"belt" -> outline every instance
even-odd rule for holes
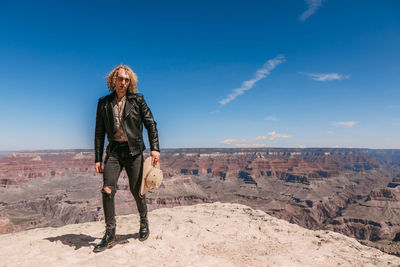
[[[113,140],[112,142],[116,144],[117,145],[123,146],[124,145],[128,145],[128,142],[127,141],[123,141],[123,142]]]
[[[127,141],[123,142],[121,142],[113,140],[111,144],[110,150],[112,151],[116,149],[118,150],[121,149],[125,149],[125,148],[129,149],[129,145]]]

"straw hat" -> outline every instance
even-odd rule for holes
[[[151,189],[159,187],[162,182],[163,178],[163,174],[160,168],[160,165],[158,161],[154,166],[151,163],[152,157],[148,157],[144,162],[143,166],[142,183],[141,181],[140,195],[142,196],[147,193]]]

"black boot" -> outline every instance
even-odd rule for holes
[[[116,228],[112,228],[114,229],[106,229],[106,231],[101,241],[97,244],[95,246],[93,250],[93,252],[99,252],[103,251],[108,248],[112,248],[116,243],[116,236],[115,231],[116,233]]]
[[[148,220],[146,215],[146,217],[142,217],[141,215],[140,219],[140,223],[139,238],[140,241],[143,241],[147,239],[149,235]]]

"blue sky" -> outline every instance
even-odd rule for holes
[[[115,66],[122,63],[131,66],[139,78],[138,88],[151,108],[158,125],[161,148],[200,147],[333,147],[400,148],[400,1],[300,0],[276,1],[10,1],[3,1],[0,13],[0,63],[1,113],[0,150],[93,148],[95,113],[98,98],[109,93],[104,76]]]

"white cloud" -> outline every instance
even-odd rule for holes
[[[269,140],[270,141],[281,138],[292,138],[292,136],[284,134],[279,134],[274,131],[272,131],[263,136],[259,136],[249,139],[244,139],[240,140],[234,139],[227,139],[221,142],[220,143],[220,144],[225,145],[232,145],[238,147],[264,147],[268,145],[264,143],[258,143],[256,142]]]
[[[343,126],[352,127],[356,124],[360,122],[354,121],[348,121],[346,122],[336,122],[332,124],[338,126]]]
[[[250,144],[244,143],[246,144],[239,144],[241,143],[237,144],[234,146],[239,147],[267,147],[267,144],[260,144],[254,143],[255,144]]]
[[[269,140],[273,140],[279,138],[291,138],[291,136],[289,135],[283,134],[279,134],[274,131],[272,132],[267,133],[267,139]]]
[[[308,4],[308,9],[306,10],[301,14],[299,18],[301,21],[305,21],[307,19],[316,12],[318,8],[323,4],[321,3],[325,0],[306,0],[307,6]]]
[[[332,131],[328,130],[326,133],[330,135],[333,135],[335,133]]]
[[[272,116],[268,116],[264,119],[267,120],[272,121],[276,121],[279,119],[277,117],[270,115]]]
[[[234,144],[240,142],[240,141],[233,139],[227,139],[221,142],[221,144],[223,144],[227,145]]]
[[[313,80],[325,82],[326,81],[339,80],[347,79],[351,76],[349,75],[344,75],[337,73],[310,73],[298,72],[301,74],[309,76]]]
[[[251,141],[256,141],[267,140],[267,136],[258,136],[256,137],[251,139]]]
[[[302,148],[306,148],[306,146],[304,145],[300,145],[297,147]]]
[[[234,89],[233,88],[233,93],[230,94],[225,98],[219,101],[220,105],[224,105],[235,99],[238,96],[244,94],[244,92],[251,89],[255,84],[257,82],[262,79],[263,79],[268,76],[273,69],[278,65],[284,62],[286,58],[282,55],[278,55],[278,56],[274,58],[269,60],[265,63],[264,63],[263,67],[259,69],[255,72],[254,77],[253,79],[242,82],[242,86],[240,88]]]

